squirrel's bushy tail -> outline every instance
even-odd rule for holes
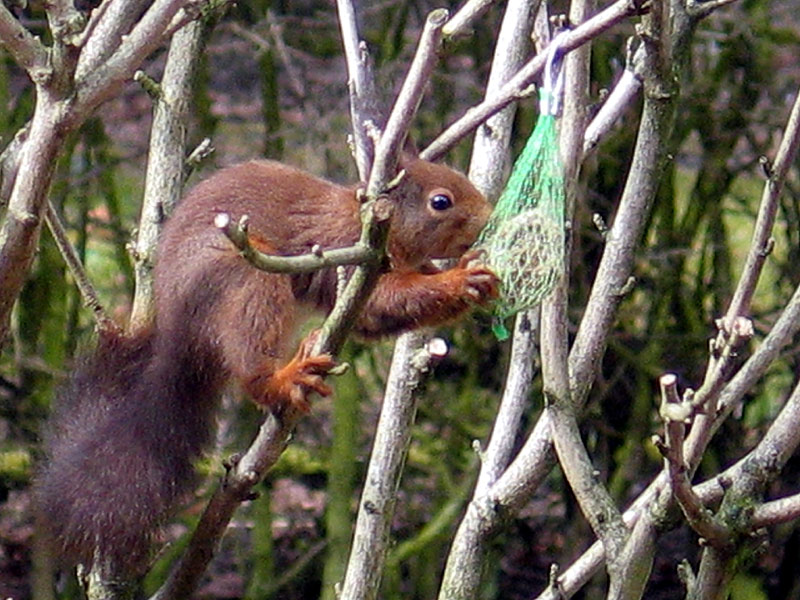
[[[68,564],[90,565],[96,555],[119,572],[139,575],[146,569],[150,560],[153,539],[176,504],[193,483],[193,463],[208,438],[210,426],[208,422],[187,423],[180,379],[180,365],[175,365],[165,374],[153,354],[155,343],[153,333],[143,332],[133,336],[111,333],[101,334],[97,349],[74,373],[69,383],[59,395],[44,438],[45,458],[35,482],[34,495],[41,533],[52,541],[54,552]]]

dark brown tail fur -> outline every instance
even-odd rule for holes
[[[111,563],[117,572],[138,576],[146,570],[150,560],[153,539],[176,505],[194,483],[193,464],[209,437],[212,411],[205,407],[189,414],[181,401],[207,382],[183,380],[180,368],[162,369],[153,355],[154,336],[148,332],[129,337],[114,333],[101,334],[97,349],[73,375],[69,383],[59,396],[47,431],[44,436],[46,458],[37,476],[34,490],[40,530],[53,544],[54,552],[69,565],[80,563],[89,566],[96,555]],[[197,378],[190,368],[184,377]]]

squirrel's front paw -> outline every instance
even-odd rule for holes
[[[479,262],[481,255],[473,250],[462,256],[456,268],[463,271],[463,292],[472,302],[483,305],[487,303],[498,296],[500,282],[497,276],[485,265]]]

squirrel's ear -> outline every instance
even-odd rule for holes
[[[407,134],[402,149],[403,159],[417,159],[419,156],[419,152],[418,148],[416,144],[409,134]]]
[[[419,155],[418,148],[409,134],[407,134],[403,144],[402,151],[401,149],[398,164],[398,168],[405,168],[406,166],[419,160]]]

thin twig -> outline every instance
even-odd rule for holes
[[[64,226],[52,202],[48,200],[45,216],[46,222],[50,230],[62,256],[77,286],[86,306],[92,311],[98,327],[102,329],[117,328],[105,311],[75,249],[68,239]]]
[[[367,179],[374,157],[374,141],[370,135],[370,128],[382,125],[379,120],[382,114],[372,71],[372,62],[367,50],[358,33],[355,8],[351,0],[337,0],[337,8],[347,68],[351,118],[353,130],[353,150],[359,175],[362,181]]]
[[[486,12],[491,5],[496,0],[468,0],[449,20],[443,29],[443,34],[445,38],[450,38],[457,37],[461,35],[468,35],[472,22]]]
[[[216,217],[214,223],[231,241],[245,259],[256,268],[269,272],[278,273],[289,273],[293,274],[314,272],[325,268],[338,266],[359,264],[372,260],[377,260],[377,252],[359,244],[350,247],[327,250],[318,250],[308,254],[293,256],[284,256],[265,254],[253,247],[247,234],[247,215],[243,216],[238,223],[232,222],[228,213],[219,213]]]
[[[779,147],[772,165],[769,169],[769,176],[765,184],[753,235],[743,270],[725,319],[730,322],[737,317],[747,315],[757,282],[769,252],[771,235],[779,203],[780,195],[789,169],[794,162],[800,142],[800,91],[798,91]]]
[[[402,87],[388,119],[384,130],[376,147],[375,158],[366,189],[368,197],[374,197],[381,193],[395,166],[394,162],[398,157],[407,133],[409,122],[416,112],[433,69],[437,61],[442,38],[441,28],[445,23],[449,13],[444,9],[437,9],[428,14],[419,42],[417,50]]]
[[[584,140],[583,151],[584,156],[592,152],[620,118],[629,108],[641,89],[642,85],[642,78],[637,65],[643,60],[644,52],[643,46],[639,45],[633,57],[628,58],[628,64],[619,80],[587,128]]]
[[[677,377],[672,373],[663,375],[660,379],[662,401],[660,413],[665,425],[665,442],[661,447],[669,474],[672,492],[692,528],[702,537],[715,546],[729,546],[731,539],[730,533],[724,525],[716,520],[713,515],[702,503],[693,490],[688,475],[689,468],[683,454],[686,423],[690,421],[692,410],[690,403],[681,400],[677,392]]]
[[[698,415],[687,442],[689,459],[692,464],[696,464],[711,437],[729,412],[733,404],[763,373],[779,348],[787,342],[787,332],[796,331],[796,313],[800,308],[800,287],[787,305],[782,315],[757,351],[737,373],[726,390],[722,391],[732,355],[740,344],[752,337],[752,327],[744,313],[748,312],[752,296],[766,257],[763,252],[768,246],[777,208],[780,191],[800,142],[800,93],[798,93],[787,124],[785,133],[776,156],[775,165],[765,185],[749,253],[735,292],[727,313],[719,322],[720,332],[712,343],[712,349],[716,354],[709,363],[705,379],[695,398],[694,405],[712,413],[708,416]]]
[[[300,73],[299,74],[292,61],[283,36],[283,26],[276,17],[272,9],[268,9],[266,15],[269,34],[272,39],[277,56],[282,64],[288,80],[290,89],[296,98],[301,101],[304,101],[307,95],[306,87]]]

